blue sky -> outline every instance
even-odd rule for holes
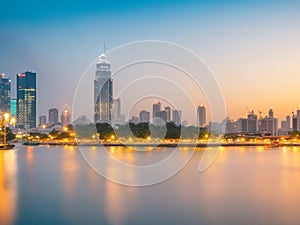
[[[275,114],[281,117],[300,107],[295,98],[298,94],[296,84],[300,82],[299,56],[300,50],[300,17],[298,11],[300,5],[299,1],[154,1],[27,1],[1,1],[0,6],[1,10],[0,19],[1,32],[0,41],[0,71],[15,79],[15,74],[27,70],[35,70],[38,74],[38,114],[46,114],[48,109],[52,107],[58,107],[61,111],[65,104],[71,105],[76,86],[84,71],[97,56],[102,53],[104,40],[108,50],[122,44],[133,41],[153,39],[175,42],[192,50],[205,60],[214,72],[225,96],[228,114],[234,118],[246,114],[246,107],[267,112],[268,108],[274,108]],[[290,91],[282,91],[282,86]]]

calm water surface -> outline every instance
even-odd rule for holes
[[[198,167],[203,151],[196,151],[186,166],[176,175],[162,183],[146,187],[129,187],[116,184],[106,180],[91,169],[83,159],[79,151],[73,147],[56,147],[38,146],[34,147],[19,146],[14,150],[0,151],[0,225],[21,224],[75,224],[132,225],[176,224],[197,225],[227,224],[252,225],[256,224],[275,225],[300,224],[300,148],[294,147],[264,150],[252,147],[223,148],[213,165],[204,173],[198,173]],[[161,159],[169,154],[171,149],[163,148],[158,151],[151,151],[142,153],[132,151],[128,152],[121,148],[109,149],[114,152],[118,157],[140,162],[152,162]],[[185,158],[188,150],[183,150],[180,154]]]

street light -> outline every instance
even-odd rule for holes
[[[3,143],[5,147],[7,140],[6,142],[7,137],[7,133],[5,132],[7,132],[6,127],[6,125],[8,121],[10,116],[9,113],[5,112],[2,112],[2,121],[1,126],[5,127],[4,128],[4,132],[3,137],[4,138]]]
[[[45,134],[45,130],[46,126],[45,124],[42,125],[43,131],[44,135]]]

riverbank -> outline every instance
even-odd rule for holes
[[[245,146],[252,146],[273,147],[294,146],[300,146],[300,143],[296,142],[289,143],[285,142],[281,143],[258,143],[252,142],[224,143],[213,142],[207,143],[183,143],[185,142],[177,143],[144,143],[130,142],[126,143],[116,142],[78,142],[80,143],[74,142],[39,142],[39,145],[58,145],[79,146],[108,146],[106,147],[113,146],[120,147],[124,146],[131,147],[213,147],[220,146],[224,147]]]

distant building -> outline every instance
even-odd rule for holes
[[[27,129],[36,127],[36,73],[27,71],[28,72],[17,74],[17,127]]]
[[[10,102],[10,113],[12,117],[16,117],[17,115],[17,99],[11,99]]]
[[[223,121],[223,123],[225,126],[225,133],[228,134],[233,134],[238,133],[238,127],[236,122],[232,120],[228,117]],[[239,128],[242,129],[244,128]],[[242,124],[241,126],[243,126]]]
[[[128,121],[131,123],[138,124],[139,122],[139,117],[135,116],[132,116],[130,120]]]
[[[88,125],[92,123],[91,122],[87,117],[88,116],[82,115],[80,116],[75,120],[74,120],[72,124],[75,125],[82,125],[80,126],[84,125]]]
[[[166,108],[165,106],[166,118],[166,122],[170,122],[171,120],[171,109],[168,105]]]
[[[162,119],[165,123],[167,120],[167,112],[163,110],[161,111],[156,112],[156,117]]]
[[[253,134],[257,132],[257,126],[258,122],[257,119],[257,115],[255,115],[253,109],[252,111],[248,113],[247,120],[247,132],[249,133],[253,133]]]
[[[98,58],[96,68],[96,76],[94,82],[94,121],[95,123],[102,122],[109,122],[109,124],[112,120],[113,97],[113,82],[111,78],[110,64],[109,64],[107,60],[107,55],[103,54]]]
[[[39,126],[42,126],[47,124],[46,117],[46,115],[42,115],[40,116],[39,117]]]
[[[286,126],[286,128],[289,132],[291,129],[291,118],[288,114],[286,117],[286,123],[287,121]]]
[[[296,114],[297,120],[297,131],[300,131],[300,110],[297,110],[297,116]]]
[[[118,99],[114,99],[113,102],[113,117],[112,115],[113,123],[116,124],[120,124],[121,122],[121,102],[119,98]]]
[[[179,110],[173,110],[172,113],[172,120],[177,126],[180,125],[181,125],[182,116],[182,112]]]
[[[278,125],[278,120],[276,118],[272,118],[266,117],[260,120],[259,131],[259,133],[264,134],[277,135]]]
[[[293,111],[292,122],[292,129],[293,131],[297,131],[297,116],[293,114],[295,113]]]
[[[141,110],[139,114],[140,118],[140,122],[143,123],[149,123],[150,121],[150,112],[146,111],[147,110],[142,110],[142,112]]]
[[[160,110],[161,112],[161,103],[159,102],[153,104],[152,118],[155,119],[153,118],[157,117],[157,114]]]
[[[248,133],[248,119],[244,118],[239,118],[234,125],[235,126],[237,127],[232,131],[231,132],[231,133],[235,133],[236,130],[236,133]]]
[[[286,120],[281,121],[281,129],[280,131],[281,135],[288,135],[288,134],[291,129],[291,125],[290,127],[291,121],[290,116],[286,116]]]
[[[199,105],[201,106],[198,106],[197,111],[197,125],[200,127],[205,127],[206,125],[206,109],[203,105]]]
[[[4,74],[0,74],[0,111],[3,112],[10,112],[10,108],[11,90],[11,80],[8,78],[4,78]]]
[[[222,125],[220,123],[216,122],[212,122],[210,121],[208,125],[208,129],[210,133],[217,134],[221,134],[222,132],[222,128],[221,130]]]
[[[57,125],[59,123],[58,118],[58,113],[59,115],[58,110],[57,108],[51,108],[51,110],[50,108],[48,112],[49,116],[48,114],[49,121],[49,125]]]
[[[67,107],[62,111],[61,118],[61,122],[62,126],[66,126],[71,124],[71,113],[69,109],[67,109]]]

